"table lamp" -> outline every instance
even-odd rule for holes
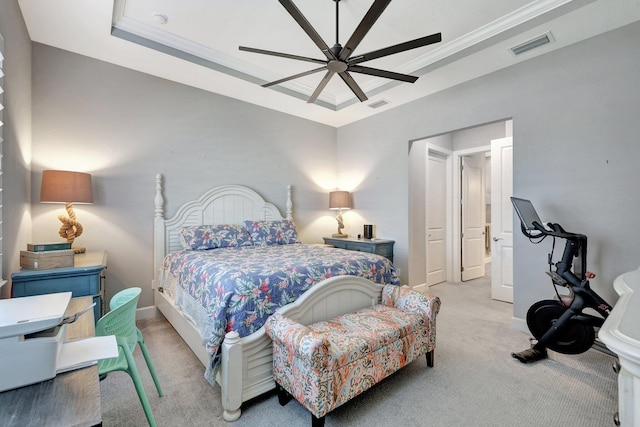
[[[83,226],[77,221],[75,213],[73,209],[73,203],[79,203],[88,204],[93,203],[91,179],[91,175],[87,173],[69,171],[53,170],[44,170],[42,176],[40,203],[64,203],[69,217],[59,214],[58,219],[63,223],[58,234],[68,242],[71,243],[83,233]],[[87,250],[82,247],[74,247],[75,253],[82,253]]]
[[[347,191],[334,191],[329,194],[330,198],[329,203],[329,209],[335,210],[336,209],[338,210],[338,214],[336,217],[338,224],[338,232],[332,235],[332,237],[337,238],[345,238],[349,236],[341,232],[344,227],[344,224],[342,216],[342,209],[351,209],[351,202],[350,193]]]

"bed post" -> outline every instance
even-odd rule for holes
[[[293,207],[292,200],[292,192],[291,185],[287,185],[287,192],[286,213],[286,219],[292,221],[293,219],[293,210],[292,205]]]
[[[154,211],[154,239],[153,284],[154,290],[158,281],[158,273],[159,269],[162,264],[165,253],[165,238],[164,215],[164,199],[162,193],[162,178],[161,174],[157,174],[155,179],[156,185],[156,191],[154,201],[155,208]]]
[[[241,412],[243,385],[242,359],[243,361],[242,344],[239,335],[236,331],[229,331],[225,336],[222,346],[222,359],[219,373],[220,377],[222,397],[223,415],[224,420],[229,421],[235,421],[240,417]]]

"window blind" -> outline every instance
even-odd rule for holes
[[[3,112],[4,108],[3,103],[3,93],[4,95],[3,86],[4,80],[3,65],[4,55],[3,57],[4,47],[2,38],[0,35],[0,289],[5,283],[3,267],[3,140]]]

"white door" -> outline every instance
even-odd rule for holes
[[[428,197],[426,209],[427,215],[427,236],[426,240],[427,244],[427,287],[442,282],[446,281],[446,239],[446,159],[434,153],[429,153],[427,169],[427,191]]]
[[[494,299],[513,303],[513,210],[510,198],[513,192],[513,150],[512,137],[491,140],[491,206],[492,262],[491,271],[492,279],[491,294]]]
[[[462,234],[461,239],[462,257],[462,265],[461,280],[466,281],[485,276],[485,212],[484,153],[479,153],[472,156],[462,157],[461,185],[462,189],[461,211],[462,211],[461,226]]]

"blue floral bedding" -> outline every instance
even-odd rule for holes
[[[242,337],[253,333],[263,326],[267,318],[280,307],[294,301],[313,285],[327,278],[342,275],[360,276],[381,284],[400,284],[393,264],[386,258],[373,254],[305,244],[231,247],[208,250],[187,250],[171,253],[164,258],[164,271],[174,277],[176,285],[189,294],[206,310],[205,345],[212,358],[204,376],[213,384],[220,361],[220,347],[226,332],[234,330]]]

